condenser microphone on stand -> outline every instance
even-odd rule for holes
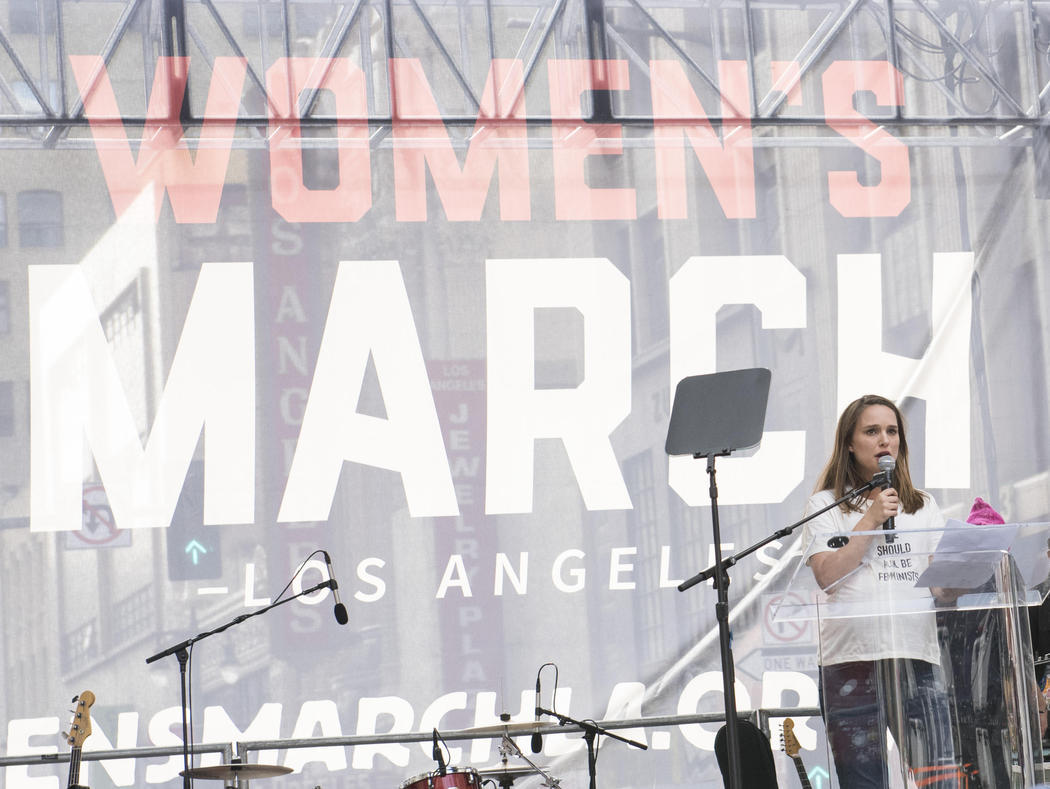
[[[432,753],[432,758],[438,765],[438,772],[441,777],[447,775],[447,767],[439,741],[438,729],[433,728]]]
[[[540,703],[541,695],[540,675],[542,668],[537,673],[535,692],[535,721],[538,726],[540,721],[541,709]],[[539,754],[542,750],[542,736],[538,731],[534,731],[531,737],[530,747],[532,754]]]
[[[441,745],[438,741],[438,730],[434,729],[434,749],[432,753],[434,761],[438,763],[438,775],[445,775],[448,771],[448,765],[445,764],[445,755],[441,750]]]
[[[348,613],[345,605],[341,602],[338,590],[338,585],[335,579],[334,572],[329,554],[325,551],[322,551],[327,568],[329,577],[329,587],[332,591],[335,602],[334,609],[333,608],[335,618],[338,624],[343,625],[348,624]]]

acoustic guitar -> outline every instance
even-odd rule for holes
[[[800,745],[796,737],[793,732],[794,724],[792,718],[786,718],[783,723],[782,730],[782,746],[785,753],[792,759],[799,777],[800,782],[803,789],[812,789],[808,776],[800,755],[799,756]]]
[[[90,713],[90,708],[95,701],[95,695],[90,691],[85,691],[73,699],[75,706],[68,733],[65,733],[67,743],[71,746],[70,757],[70,765],[67,784],[67,789],[89,789],[79,784],[79,776],[83,743],[92,733]]]

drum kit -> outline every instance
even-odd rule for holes
[[[544,777],[543,786],[558,789],[561,783],[541,767],[527,758],[510,736],[536,730],[535,722],[509,723],[509,715],[503,714],[503,723],[463,730],[457,734],[478,737],[501,737],[500,751],[501,761],[498,766],[476,770],[472,768],[446,768],[437,742],[438,732],[434,730],[435,744],[434,757],[439,766],[438,770],[411,778],[400,785],[398,789],[481,789],[482,785],[495,783],[502,789],[510,789],[515,779],[528,775],[539,774]],[[512,755],[526,762],[528,766],[510,766],[507,761]]]
[[[458,767],[446,767],[442,759],[438,757],[439,769],[413,777],[401,783],[398,789],[482,789],[483,785],[495,783],[501,789],[510,789],[514,781],[525,776],[537,774],[544,776],[544,787],[559,789],[561,783],[541,767],[529,760],[514,742],[511,736],[534,731],[536,723],[505,723],[462,730],[456,735],[472,735],[476,737],[501,737],[500,749],[501,761],[497,766],[479,769]],[[290,767],[242,762],[235,757],[230,764],[197,767],[182,771],[180,775],[195,779],[220,780],[229,785],[243,781],[280,776],[293,772]],[[507,763],[512,755],[525,761],[528,765],[514,766]]]
[[[508,767],[476,770],[472,768],[449,768],[443,776],[437,771],[416,776],[402,783],[398,789],[481,789],[484,780],[493,778],[500,787],[510,786],[514,778],[534,773],[531,768]]]

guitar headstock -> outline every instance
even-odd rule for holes
[[[92,691],[86,690],[73,699],[75,706],[66,742],[75,749],[81,747],[92,731],[90,713],[90,708],[95,701],[95,696]]]
[[[799,742],[793,732],[794,724],[792,718],[786,718],[783,723],[782,730],[782,743],[784,752],[790,757],[795,758],[798,754],[801,747]]]

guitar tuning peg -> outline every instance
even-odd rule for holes
[[[77,702],[79,698],[79,694],[77,695],[76,695],[71,699],[71,703],[75,703]]]

